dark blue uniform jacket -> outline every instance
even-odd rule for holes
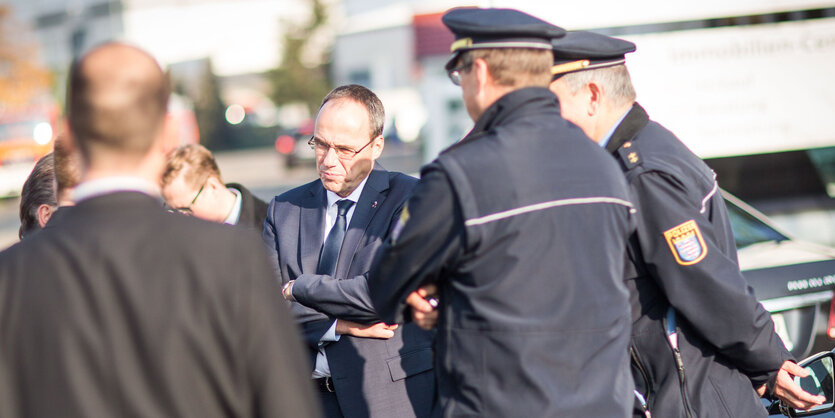
[[[631,350],[636,388],[646,396],[653,417],[754,417],[767,415],[752,387],[761,385],[791,357],[776,334],[769,314],[758,301],[739,270],[733,236],[724,202],[713,172],[668,130],[649,119],[643,108],[635,104],[616,131],[607,146],[625,172],[638,213],[638,228],[630,243],[630,259],[627,263],[627,285],[630,290],[633,328]],[[666,313],[670,305],[674,308],[677,336],[683,373],[678,372],[676,357],[666,333]]]
[[[436,344],[436,370],[442,415],[450,417],[601,417],[628,416],[633,403],[628,353],[629,317],[628,294],[622,280],[626,241],[633,228],[625,181],[615,162],[576,128],[560,117],[556,96],[543,88],[528,88],[506,94],[483,113],[470,134],[423,169],[422,177],[368,280],[373,302],[384,321],[402,321],[405,297],[422,283],[433,282],[440,286],[440,314]]]

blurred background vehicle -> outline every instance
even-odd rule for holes
[[[296,128],[289,130],[281,130],[275,142],[275,148],[277,152],[285,157],[285,164],[289,169],[306,163],[311,165],[315,160],[315,151],[307,144],[314,132],[314,119],[307,119]]]
[[[835,345],[835,315],[832,310],[835,285],[835,248],[829,247],[792,238],[789,234],[780,230],[770,219],[743,201],[723,190],[736,242],[740,267],[758,299],[771,314],[778,334],[786,346],[798,360],[821,351],[830,351]]]

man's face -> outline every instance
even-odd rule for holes
[[[211,197],[212,191],[209,186],[208,181],[198,187],[193,187],[185,182],[182,173],[169,184],[162,188],[161,192],[167,206],[181,213],[188,215],[215,222],[222,222],[224,217],[216,212],[218,205],[213,204]]]
[[[365,106],[352,100],[343,98],[330,101],[323,106],[317,116],[314,129],[314,138],[320,144],[326,144],[328,148],[316,147],[316,160],[318,173],[324,187],[342,197],[347,197],[366,178],[373,168],[374,161],[379,157],[383,148],[383,137],[371,138],[369,116]],[[342,153],[347,155],[338,155],[337,149],[343,149]],[[355,154],[349,151],[362,150]]]
[[[587,128],[590,121],[588,113],[589,99],[586,86],[573,93],[563,78],[560,78],[550,84],[550,89],[558,98],[562,117],[578,126],[588,135]]]

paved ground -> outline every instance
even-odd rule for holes
[[[291,169],[286,168],[282,157],[271,148],[216,153],[216,157],[225,181],[241,183],[250,189],[254,194],[267,201],[276,195],[291,188],[316,179],[317,175],[312,163]],[[388,143],[380,161],[388,169],[415,174],[419,171],[420,157],[416,149],[395,144]],[[0,199],[0,251],[18,241],[19,215],[19,198],[14,198]]]

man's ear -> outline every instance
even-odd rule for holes
[[[54,212],[55,208],[53,206],[46,204],[41,204],[38,208],[37,212],[38,222],[39,226],[42,228],[46,225],[49,220]]]
[[[207,180],[206,187],[213,188],[211,189],[217,190],[226,189],[225,185],[221,180],[214,176],[210,176]]]
[[[587,111],[589,116],[594,116],[600,111],[602,104],[602,94],[603,94],[601,86],[596,83],[597,82],[591,81],[587,86],[589,96],[588,107]]]
[[[478,87],[479,89],[478,94],[482,94],[486,91],[487,86],[492,80],[492,75],[490,74],[488,66],[485,60],[481,58],[476,58],[473,62],[471,70],[476,78]]]
[[[383,136],[379,135],[374,140],[374,142],[369,146],[372,147],[372,159],[374,160],[378,159],[381,155],[384,149],[385,142]]]

